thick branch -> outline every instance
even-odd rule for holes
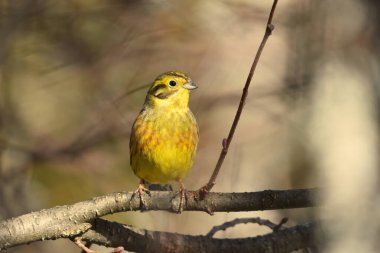
[[[81,236],[81,240],[92,242],[101,245],[112,247],[122,246],[129,251],[162,253],[160,252],[179,252],[183,253],[192,252],[228,252],[254,252],[258,253],[263,252],[268,253],[277,252],[275,253],[290,252],[299,249],[315,246],[316,243],[313,237],[315,225],[311,223],[283,229],[263,236],[232,239],[225,239],[215,238],[208,236],[195,236],[172,233],[137,229],[114,222],[98,219],[93,224],[92,228]]]
[[[88,230],[91,226],[91,222],[98,217],[117,212],[132,211],[136,211],[140,210],[140,201],[137,195],[131,201],[132,192],[120,192],[98,197],[71,205],[64,206],[60,206],[27,214],[0,222],[0,250],[5,248],[40,240],[49,239],[53,239],[76,236]],[[313,201],[317,192],[317,189],[298,189],[296,190],[268,190],[260,192],[244,193],[208,193],[203,200],[198,200],[196,192],[187,192],[187,200],[184,211],[226,212],[253,211],[309,207],[314,205]],[[151,196],[145,195],[146,205],[145,210],[161,210],[173,212],[177,212],[179,201],[178,195],[174,192],[157,192],[151,192]]]

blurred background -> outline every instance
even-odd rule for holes
[[[184,182],[188,189],[197,189],[206,183],[212,172],[220,152],[222,140],[228,134],[253,57],[263,36],[272,1],[226,0],[222,1],[118,0],[103,1],[0,0],[0,219],[5,219],[35,210],[73,203],[110,192],[135,190],[139,181],[129,166],[129,138],[131,126],[143,103],[148,87],[158,74],[171,70],[186,72],[200,87],[191,94],[190,107],[197,119],[200,129],[200,142],[194,167]],[[256,71],[245,108],[225,162],[213,190],[227,192],[314,187],[322,187],[322,208],[244,213],[217,213],[211,217],[207,214],[188,212],[178,215],[156,212],[115,214],[106,218],[142,228],[190,234],[205,234],[214,226],[237,217],[261,217],[277,222],[288,216],[290,225],[308,222],[315,218],[321,220],[326,241],[322,252],[378,252],[380,248],[378,241],[380,212],[379,195],[379,111],[380,77],[379,59],[380,47],[380,3],[375,0],[358,1],[352,0],[280,0],[274,18],[275,29],[267,44]],[[74,244],[66,239],[13,248],[7,252],[81,252]],[[220,237],[246,237],[271,232],[256,225],[242,225],[216,234]],[[104,253],[112,250],[101,247],[94,247]]]

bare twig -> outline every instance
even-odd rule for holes
[[[279,224],[276,225],[272,230],[275,232],[281,229],[284,224],[288,221],[288,218],[284,217],[279,223]]]
[[[76,245],[81,249],[82,249],[82,252],[89,253],[97,253],[97,252],[90,249],[88,247],[82,243],[81,239],[77,238],[74,240],[73,240]]]
[[[243,109],[248,94],[248,90],[253,76],[262,52],[269,37],[274,29],[274,25],[272,23],[274,13],[278,0],[274,0],[267,23],[265,34],[257,51],[249,73],[243,90],[239,106],[236,113],[235,117],[230,130],[229,134],[227,138],[223,139],[222,144],[222,149],[218,160],[212,175],[209,180],[208,183],[199,190],[200,196],[202,198],[206,192],[209,192],[215,184],[215,181],[222,165],[226,156],[231,142],[233,137]]]
[[[282,219],[278,225],[274,223],[269,220],[258,218],[260,217],[257,217],[253,218],[237,218],[231,221],[229,221],[217,226],[215,226],[211,229],[207,235],[208,237],[212,237],[219,231],[225,230],[240,224],[255,223],[262,226],[266,226],[270,228],[275,232],[279,230],[279,228],[288,220],[286,219]]]

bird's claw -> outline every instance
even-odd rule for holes
[[[184,185],[181,180],[180,182],[179,180],[180,187],[178,193],[175,195],[179,195],[179,203],[177,213],[182,213],[183,210],[185,205],[186,205],[187,199],[187,190],[186,190]]]
[[[179,193],[178,191],[179,198],[180,196],[179,207],[177,213],[182,213],[183,209],[185,205],[185,203],[187,200],[187,190],[183,188],[180,188]]]
[[[132,200],[137,194],[138,194],[140,201],[140,209],[142,210],[146,208],[146,203],[143,197],[144,192],[150,196],[151,196],[149,189],[148,189],[144,186],[145,185],[140,183],[138,187],[134,192],[131,197]]]

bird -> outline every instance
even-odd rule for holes
[[[145,183],[154,183],[165,184],[174,181],[179,182],[179,191],[180,199],[178,212],[182,212],[185,199],[185,187],[183,183],[184,178],[192,167],[196,152],[199,139],[199,129],[195,118],[188,106],[189,102],[190,92],[198,87],[186,74],[176,71],[169,71],[158,76],[151,85],[148,91],[142,108],[135,120],[132,127],[130,138],[130,164],[134,173],[140,180],[139,186],[134,193],[140,195],[140,203],[144,206],[143,194],[151,192],[145,187]]]

